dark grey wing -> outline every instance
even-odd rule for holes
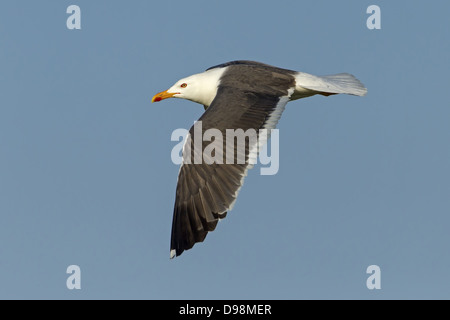
[[[195,243],[203,241],[209,231],[213,231],[219,219],[224,218],[227,212],[233,206],[248,170],[251,166],[249,162],[249,153],[255,146],[250,139],[245,143],[245,147],[239,150],[238,145],[234,140],[234,160],[233,164],[227,164],[225,152],[220,155],[221,160],[208,164],[205,158],[201,164],[195,164],[195,139],[202,139],[201,148],[202,155],[206,147],[226,150],[226,129],[241,129],[245,131],[252,129],[258,130],[267,127],[274,128],[288,99],[279,99],[288,94],[287,90],[279,90],[267,87],[263,90],[243,90],[242,86],[227,82],[225,77],[212,104],[206,110],[197,123],[201,122],[201,129],[202,135],[209,129],[218,129],[223,136],[223,140],[203,141],[202,136],[198,137],[194,132],[194,125],[190,130],[183,152],[183,162],[179,172],[173,218],[171,240],[171,257],[178,256],[185,250],[192,248]],[[286,88],[293,83],[291,77],[285,77],[285,86],[279,86]],[[238,153],[244,149],[244,162],[240,162]],[[266,79],[269,84],[272,79]],[[266,74],[266,78],[272,76]]]
[[[211,67],[206,70],[207,71],[211,69],[217,68],[221,68],[236,65],[244,65],[248,66],[250,65],[255,66],[259,66],[272,67],[272,66],[259,62],[247,60],[235,60],[237,61],[232,61],[224,63],[217,65]]]
[[[255,66],[261,68],[269,68],[278,72],[288,72],[295,73],[295,71],[279,68],[274,66],[259,62],[247,60],[235,60],[237,61],[232,61],[225,63],[213,66],[206,70],[210,70],[216,68],[221,68],[230,66],[234,66],[255,67]]]

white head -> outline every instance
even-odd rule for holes
[[[186,99],[208,106],[210,105],[216,95],[220,80],[221,77],[226,68],[216,68],[178,80],[172,87],[167,90],[157,94],[152,98],[152,102],[157,102],[172,97]]]

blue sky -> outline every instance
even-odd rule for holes
[[[0,12],[0,299],[48,299],[449,299],[450,145],[448,82],[450,42],[447,30],[450,4],[442,1],[433,5],[424,1],[322,1],[318,2],[282,1],[160,1],[1,1]],[[202,106],[175,98],[153,105],[150,98],[184,76],[202,71],[211,66],[236,59],[248,59],[319,75],[346,72],[354,74],[369,88],[367,97],[348,96],[314,97],[289,103],[280,121],[280,171],[274,176],[259,176],[259,168],[250,171],[233,210],[204,241],[174,260],[169,260],[169,242],[178,168],[170,160],[171,149],[177,144],[169,139],[174,128],[189,128],[202,113]],[[366,267],[377,264],[381,269],[381,290],[366,289]],[[368,30],[366,8],[373,3],[381,7],[381,30]],[[72,3],[81,7],[81,30],[66,29],[67,9]],[[78,265],[81,269],[81,290],[67,290],[67,266]]]

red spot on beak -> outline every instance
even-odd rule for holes
[[[170,93],[166,91],[161,92],[157,94],[152,98],[152,102],[158,102],[165,99],[173,97],[176,93]]]

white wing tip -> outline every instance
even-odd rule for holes
[[[174,258],[176,254],[176,250],[172,249],[171,251],[170,249],[170,259],[173,259]]]

